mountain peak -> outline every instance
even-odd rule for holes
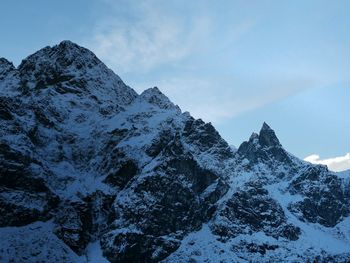
[[[267,147],[279,146],[280,147],[281,145],[273,129],[271,129],[269,125],[265,122],[264,122],[259,134],[259,144],[264,147],[264,146]]]
[[[147,95],[145,94],[150,95],[154,95],[165,96],[159,89],[159,88],[155,86],[156,87],[149,88],[143,91],[142,94]]]
[[[266,123],[236,150],[225,141],[211,123],[191,117],[188,112],[183,113],[156,87],[147,89],[140,96],[128,86],[90,51],[69,41],[64,41],[55,46],[45,48],[26,58],[17,70],[7,59],[0,59],[0,235],[5,242],[0,242],[0,258],[7,262],[14,258],[32,262],[86,262],[92,253],[99,252],[95,262],[235,262],[248,261],[315,262],[348,262],[350,257],[348,236],[349,224],[350,184],[345,175],[339,176],[328,171],[326,167],[309,164],[297,159],[282,148],[273,130]],[[319,242],[314,236],[320,236],[329,242]],[[337,250],[327,244],[332,242],[338,244]]]
[[[93,52],[88,49],[77,44],[69,40],[64,40],[59,43],[59,44],[52,47],[51,50],[57,51],[59,55],[64,55],[67,57],[76,58],[80,56],[94,60],[96,60],[96,62],[98,62],[102,63],[95,55]]]
[[[250,137],[249,140],[250,141],[258,140],[259,138],[259,134],[258,134],[254,132],[253,132]]]
[[[19,73],[24,87],[29,91],[39,91],[51,88],[60,93],[72,93],[79,94],[84,93],[96,97],[98,100],[113,101],[119,105],[129,104],[137,97],[137,93],[132,89],[123,83],[119,76],[107,67],[103,62],[99,60],[93,52],[68,40],[64,40],[57,45],[45,47],[24,59],[18,68]]]
[[[262,130],[272,130],[270,126],[265,122],[264,121],[261,129]]]
[[[159,107],[160,108],[164,109],[175,108],[173,107],[179,108],[173,104],[168,97],[161,92],[157,87],[153,87],[153,88],[146,89],[146,90],[142,92],[140,96],[149,103]]]
[[[252,134],[249,140],[242,143],[238,150],[239,154],[256,163],[260,162],[260,160],[269,160],[272,158],[281,161],[285,161],[289,162],[289,158],[287,154],[280,143],[274,131],[268,124],[264,122],[259,134],[255,133]]]
[[[64,48],[84,48],[75,43],[69,40],[64,40],[62,41],[58,44],[59,47]]]
[[[38,67],[46,66],[53,63],[60,68],[74,67],[75,70],[80,70],[86,67],[90,68],[98,64],[102,64],[102,62],[95,56],[93,52],[72,42],[68,40],[64,40],[57,45],[51,46],[53,47],[48,46],[38,51],[24,59],[19,66],[19,70],[25,70],[29,67],[34,64]]]
[[[13,63],[12,63],[5,58],[4,57],[0,57],[0,68],[6,67],[11,66],[9,67],[14,67]]]
[[[5,77],[6,74],[11,71],[15,69],[14,65],[12,64],[14,63],[12,63],[6,59],[2,57],[0,59],[0,80]]]

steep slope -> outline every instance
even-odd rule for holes
[[[219,206],[212,219],[197,232],[193,232],[184,239],[179,249],[164,261],[169,262],[182,262],[190,259],[195,262],[272,262],[276,261],[289,262],[348,262],[350,258],[349,184],[347,179],[342,178],[337,174],[331,172],[324,166],[310,164],[296,158],[284,150],[274,132],[265,122],[259,134],[254,133],[247,142],[242,143],[231,162],[230,167],[229,191],[218,202]],[[207,252],[208,247],[213,248]]]
[[[0,261],[29,262],[43,261],[74,262],[88,262],[97,253],[112,262],[157,262],[163,260],[170,262],[204,261],[219,262],[286,260],[286,255],[292,253],[288,260],[319,260],[340,262],[349,258],[350,243],[349,214],[350,187],[348,179],[328,171],[326,167],[312,165],[298,159],[285,151],[271,128],[265,123],[259,134],[254,134],[235,151],[221,137],[211,124],[195,119],[175,105],[157,88],[148,89],[139,95],[125,84],[90,51],[69,41],[63,41],[58,45],[40,50],[27,58],[16,68],[5,59],[0,59],[0,232],[5,238],[0,244]]]

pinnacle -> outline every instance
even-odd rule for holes
[[[269,147],[276,146],[281,146],[281,145],[273,129],[271,129],[269,125],[265,122],[264,122],[259,134],[259,142],[261,146],[265,146]]]

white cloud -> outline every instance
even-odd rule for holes
[[[296,72],[278,72],[274,70],[259,74],[248,72],[243,73],[226,70],[241,62],[233,57],[222,57],[216,61],[216,55],[234,50],[238,42],[256,26],[257,22],[250,17],[235,20],[230,26],[224,25],[207,8],[201,9],[202,4],[194,4],[194,8],[189,8],[178,10],[160,1],[154,0],[141,1],[136,5],[129,1],[118,1],[104,0],[112,10],[110,15],[97,22],[93,36],[85,41],[87,47],[91,49],[110,67],[118,74],[126,75],[130,78],[124,80],[139,92],[153,86],[158,86],[170,99],[184,110],[190,111],[193,116],[209,121],[218,122],[234,117],[246,111],[253,110],[272,102],[285,98],[314,85],[313,80],[300,75]],[[164,68],[169,69],[170,64],[171,72],[164,73]],[[217,71],[221,67],[225,73]],[[149,76],[138,78],[139,75]]]
[[[256,109],[274,101],[290,96],[304,90],[312,85],[311,81],[302,78],[298,79],[291,79],[275,80],[257,79],[249,82],[244,79],[231,77],[226,79],[220,78],[212,78],[208,77],[198,78],[169,78],[161,80],[155,83],[133,83],[133,85],[139,92],[152,86],[158,86],[162,92],[166,94],[172,101],[180,106],[182,110],[190,112],[194,117],[199,118],[216,123],[235,117],[244,112]]]
[[[122,4],[119,2],[111,2],[110,7],[116,9],[116,14],[97,22],[93,37],[85,41],[87,46],[96,52],[97,55],[118,73],[146,71],[161,66],[166,63],[173,63],[179,61],[194,52],[200,42],[210,32],[211,28],[210,20],[207,17],[198,15],[193,17],[188,21],[179,16],[161,9],[161,6],[153,1],[141,1],[136,6],[126,1]],[[123,11],[120,11],[121,6],[123,6]]]
[[[314,164],[320,164],[327,165],[330,170],[337,172],[344,171],[350,169],[350,153],[348,153],[343,156],[325,159],[321,159],[319,155],[315,154],[309,156],[304,159],[304,160]]]

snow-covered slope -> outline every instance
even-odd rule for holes
[[[0,234],[2,238],[0,245],[0,261],[25,262],[89,262],[107,260],[113,262],[258,262],[285,261],[296,262],[317,260],[322,261],[347,262],[350,257],[350,231],[349,224],[350,184],[346,176],[330,172],[326,167],[313,165],[298,159],[285,151],[271,128],[265,123],[259,134],[255,133],[237,149],[228,145],[211,124],[184,113],[156,88],[148,89],[140,95],[126,85],[90,51],[69,41],[63,41],[58,45],[40,50],[27,58],[16,68],[4,58],[0,59]]]
[[[345,182],[335,173],[329,172],[326,167],[312,165],[296,158],[283,149],[273,131],[265,123],[259,134],[254,133],[248,141],[243,143],[231,161],[232,170],[229,182],[229,190],[218,202],[218,207],[211,220],[203,225],[199,231],[190,233],[182,240],[180,248],[163,261],[166,262],[185,262],[190,259],[194,262],[273,262],[277,261],[288,262],[350,262],[350,220],[348,207],[349,203],[349,184]]]

